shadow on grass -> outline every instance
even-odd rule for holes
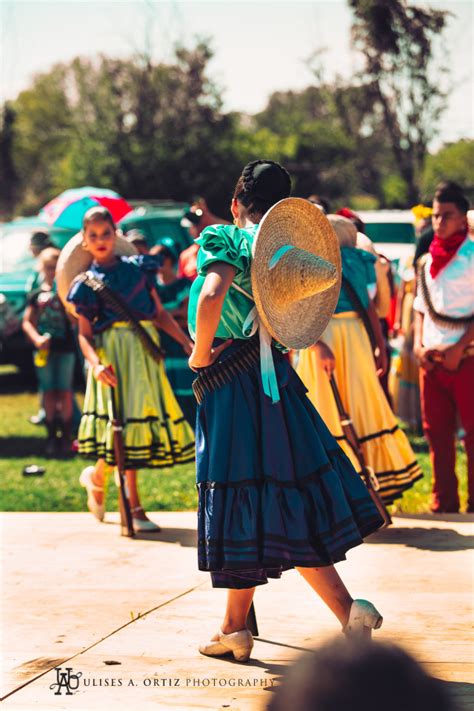
[[[421,550],[437,551],[442,552],[468,550],[472,549],[474,542],[474,536],[465,536],[452,529],[430,528],[430,529],[414,527],[412,528],[390,528],[384,529],[373,534],[366,539],[366,543],[373,544],[386,544],[403,545]]]
[[[37,392],[37,381],[34,372],[8,371],[6,372],[0,372],[0,394],[11,394],[29,392],[33,393]]]
[[[46,437],[31,437],[9,436],[7,437],[0,437],[0,450],[2,459],[37,456],[40,457],[45,457]]]

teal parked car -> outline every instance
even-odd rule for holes
[[[181,203],[161,201],[137,202],[133,201],[127,201],[134,206],[134,210],[127,214],[117,225],[125,232],[135,229],[142,231],[146,236],[149,247],[162,243],[165,238],[171,238],[175,245],[175,250],[178,255],[192,243],[192,239],[187,228],[180,224],[185,211],[190,207],[187,203]]]

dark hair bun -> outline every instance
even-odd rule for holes
[[[251,162],[245,166],[242,175],[245,193],[250,198],[272,203],[289,196],[291,189],[291,180],[287,171],[279,164],[273,161],[259,160]]]

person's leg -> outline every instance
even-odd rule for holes
[[[454,388],[456,404],[459,411],[462,426],[465,432],[464,441],[467,457],[468,481],[468,512],[474,512],[474,401],[473,397],[474,389],[474,357],[467,357],[461,364],[459,369],[454,378]]]
[[[138,475],[137,470],[129,469],[125,471],[126,483],[126,488],[130,505],[134,519],[138,519],[144,521],[150,521],[147,516],[141,504],[138,489]]]
[[[455,472],[455,447],[456,407],[452,383],[452,374],[436,365],[433,370],[427,371],[420,367],[420,389],[423,425],[424,432],[429,444],[433,475],[432,506],[432,512],[455,512],[459,510],[458,484]]]
[[[222,622],[221,630],[225,635],[239,630],[246,629],[246,624],[248,615],[253,598],[255,587],[243,589],[228,589],[227,604],[223,624]],[[213,639],[217,639],[216,635]]]
[[[104,459],[98,459],[95,465],[91,480],[94,485],[100,488],[100,490],[94,489],[92,493],[96,501],[99,505],[102,505],[104,500],[104,493],[103,489],[105,480],[105,471],[106,463]]]
[[[347,624],[353,599],[343,582],[334,566],[328,566],[320,568],[297,567],[296,569],[335,615],[343,627]]]

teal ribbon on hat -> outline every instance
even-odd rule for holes
[[[278,249],[271,258],[269,262],[269,270],[272,270],[278,263],[284,254],[290,250],[296,248],[292,245],[284,245]]]
[[[271,336],[259,317],[256,306],[253,306],[246,318],[242,327],[242,332],[244,336],[249,337],[253,336],[258,330],[260,343],[260,364],[262,384],[264,394],[272,399],[272,404],[276,404],[280,399],[278,386],[271,348]],[[238,291],[245,295],[249,300],[254,301],[251,295],[234,282],[232,282],[232,286]]]

